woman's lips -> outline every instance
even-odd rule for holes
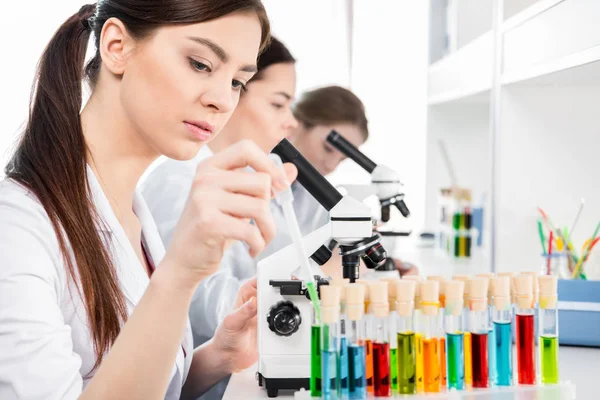
[[[206,141],[210,139],[214,130],[214,126],[206,122],[202,121],[184,121],[184,124],[189,131],[200,141]]]

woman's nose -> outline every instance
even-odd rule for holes
[[[200,98],[204,107],[211,108],[221,113],[229,113],[233,111],[237,104],[237,97],[231,87],[231,83],[224,84],[221,82],[215,84],[204,92]]]

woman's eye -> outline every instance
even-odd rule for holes
[[[241,90],[245,92],[247,91],[247,89],[246,85],[242,82],[238,80],[233,80],[232,83],[232,87],[236,90],[238,91]]]
[[[327,153],[333,153],[334,151],[334,149],[330,147],[325,145],[324,148]]]
[[[210,67],[203,63],[195,60],[194,59],[190,59],[190,64],[192,67],[194,69],[198,71],[204,71],[211,72]]]
[[[283,108],[284,106],[280,104],[274,103],[272,103],[272,105],[275,109],[279,109],[278,110]]]

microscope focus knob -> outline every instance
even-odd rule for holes
[[[270,330],[279,336],[290,336],[296,332],[297,332],[301,323],[301,318],[299,309],[290,301],[281,301],[271,307],[267,316],[267,320]]]

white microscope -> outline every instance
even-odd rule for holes
[[[353,184],[349,185],[345,184],[340,187],[346,190],[348,195],[362,202],[369,197],[375,195],[379,199],[381,210],[381,220],[384,225],[376,230],[381,237],[381,241],[390,256],[385,263],[374,270],[374,275],[381,275],[398,276],[392,257],[397,238],[410,235],[411,231],[394,231],[386,228],[385,224],[390,220],[391,207],[395,206],[406,219],[410,216],[410,212],[405,203],[404,198],[403,186],[397,172],[384,165],[376,164],[356,147],[333,129],[326,138],[327,142],[371,174],[371,184]]]
[[[259,385],[265,387],[269,397],[276,397],[280,389],[298,390],[302,388],[309,389],[312,310],[305,284],[300,280],[292,280],[292,273],[300,266],[294,242],[286,247],[259,262],[257,267],[258,303],[258,345],[259,357],[257,377]],[[358,278],[360,258],[369,266],[376,267],[385,262],[387,255],[377,235],[373,235],[371,211],[365,204],[351,197],[341,195],[298,151],[288,140],[284,139],[273,150],[283,161],[293,163],[298,169],[298,182],[324,207],[331,213],[328,224],[303,237],[303,244],[312,261],[322,266],[332,255],[327,245],[333,238],[343,250],[342,260],[343,276],[353,282]],[[317,277],[317,286],[329,283],[325,280]]]

